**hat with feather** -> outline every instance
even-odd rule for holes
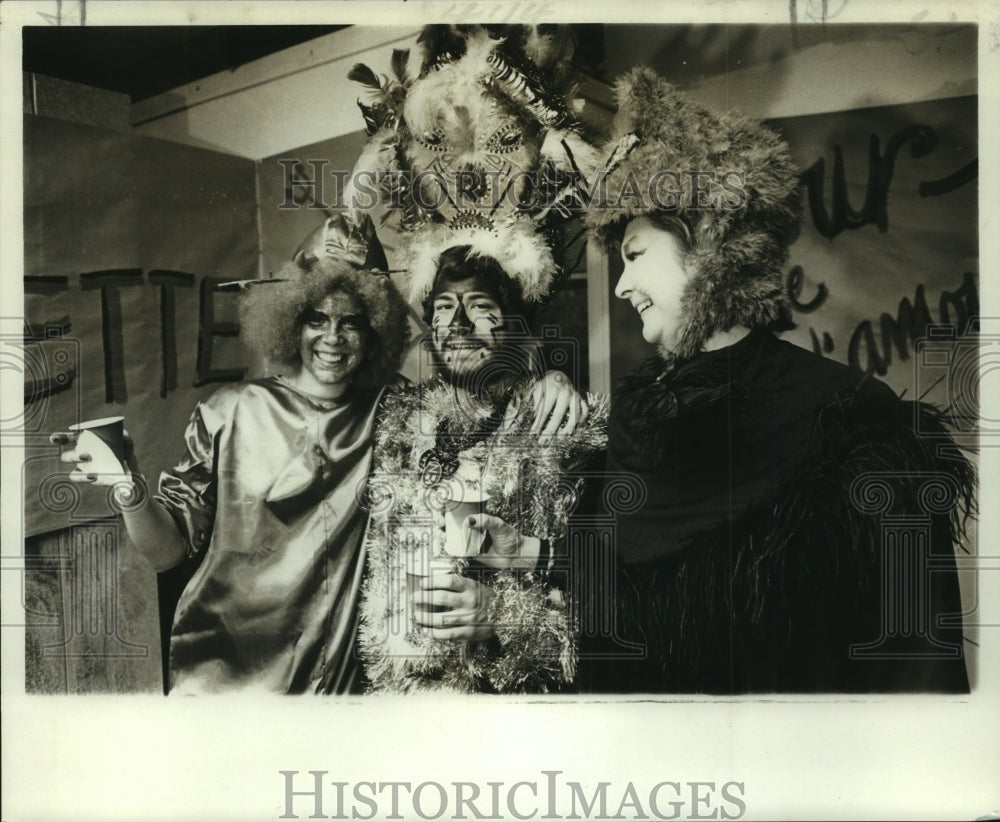
[[[611,253],[617,253],[627,224],[637,217],[673,216],[683,236],[683,263],[688,279],[682,298],[682,321],[673,350],[660,352],[668,359],[683,359],[697,354],[711,335],[739,326],[780,330],[792,327],[790,306],[782,281],[789,246],[797,236],[802,212],[799,173],[782,138],[758,122],[734,111],[719,116],[692,101],[651,70],[641,66],[623,75],[616,83],[618,109],[604,154],[609,159],[596,176],[598,191],[585,217],[591,235]]]
[[[392,204],[382,215],[379,230],[400,231],[413,301],[420,301],[432,287],[437,256],[448,247],[470,245],[474,253],[493,257],[520,286],[527,301],[543,300],[559,279],[558,226],[577,210],[580,185],[597,166],[598,155],[575,114],[572,58],[575,46],[571,29],[565,26],[427,26],[418,39],[423,54],[416,78],[410,75],[408,52],[395,50],[391,60],[392,75],[378,75],[365,65],[356,65],[348,76],[368,87],[370,101],[359,101],[369,137],[345,189],[346,205],[356,205],[356,181],[378,179],[382,203]]]

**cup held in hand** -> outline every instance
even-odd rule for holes
[[[455,502],[445,512],[445,552],[452,556],[472,556],[480,554],[487,532],[469,527],[467,520],[471,516],[477,516],[483,513],[486,500],[480,501]]]
[[[101,485],[130,479],[131,474],[125,462],[124,425],[124,418],[120,416],[91,420],[68,426],[68,430],[77,435],[75,449],[80,454],[86,454],[91,458],[87,462],[78,464],[73,473],[96,475]]]
[[[445,532],[444,551],[451,556],[464,557],[479,554],[485,541],[486,533],[468,526],[467,521],[468,517],[484,514],[489,495],[483,486],[482,466],[472,460],[459,460],[459,466],[453,478],[454,493],[444,506]]]
[[[398,530],[399,550],[394,554],[401,563],[401,570],[405,573],[406,585],[406,606],[409,624],[413,626],[416,621],[417,613],[415,598],[422,590],[423,580],[427,577],[439,573],[447,573],[450,569],[450,563],[434,556],[431,533],[425,524],[410,524],[402,523]],[[421,611],[429,610],[425,606]]]

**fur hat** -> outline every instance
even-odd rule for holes
[[[683,359],[697,354],[709,336],[739,325],[754,328],[786,329],[792,326],[790,307],[783,283],[783,268],[791,242],[796,238],[802,211],[799,173],[782,138],[756,121],[732,111],[718,116],[688,99],[650,69],[641,66],[623,75],[616,83],[618,109],[605,155],[609,159],[593,184],[597,193],[585,218],[592,235],[609,253],[617,253],[627,222],[653,212],[673,215],[685,225],[690,241],[683,260],[689,279],[682,298],[682,324],[674,350],[660,352],[668,359]]]
[[[561,273],[560,267],[555,263],[548,239],[528,217],[511,220],[492,229],[479,226],[453,229],[441,224],[433,224],[414,235],[407,249],[407,296],[411,303],[417,304],[423,301],[431,291],[436,278],[438,258],[442,252],[451,247],[467,245],[471,247],[471,255],[493,258],[506,274],[520,286],[522,298],[528,303],[544,301]]]

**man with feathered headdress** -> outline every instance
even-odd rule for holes
[[[609,470],[635,471],[647,486],[646,505],[618,520],[618,629],[647,652],[640,664],[616,659],[588,670],[586,687],[599,690],[661,692],[967,691],[955,554],[974,495],[974,470],[951,442],[942,416],[928,405],[901,401],[886,385],[855,370],[780,340],[776,334],[792,325],[781,271],[800,222],[799,177],[783,140],[761,124],[732,111],[719,117],[685,97],[649,69],[637,68],[617,83],[618,109],[601,180],[600,204],[587,214],[593,238],[625,261],[615,294],[635,307],[645,338],[658,354],[626,381],[614,402],[609,429]]]
[[[554,227],[566,217],[576,186],[595,156],[573,116],[568,64],[573,45],[564,28],[510,26],[499,32],[480,26],[435,26],[422,33],[423,59],[418,78],[408,79],[402,54],[393,55],[395,78],[380,80],[362,66],[351,74],[376,91],[375,104],[363,107],[371,138],[354,169],[393,172],[382,178],[404,238],[409,295],[432,329],[423,351],[421,383],[390,397],[377,427],[375,466],[369,490],[372,517],[367,542],[368,568],[359,645],[372,690],[396,692],[434,689],[515,693],[565,689],[576,673],[575,631],[564,589],[567,522],[582,489],[578,475],[604,452],[605,407],[591,397],[585,421],[567,420],[568,436],[539,437],[531,397],[541,372],[526,316],[555,289],[561,276]]]
[[[567,422],[572,434],[544,437],[532,432],[536,416],[530,398],[540,374],[535,341],[525,319],[537,297],[524,296],[546,286],[504,270],[495,258],[481,254],[468,244],[444,248],[435,256],[430,281],[411,271],[411,294],[420,298],[431,332],[424,349],[425,380],[389,396],[377,423],[374,465],[368,491],[372,517],[366,541],[368,569],[363,596],[359,644],[370,688],[376,691],[454,690],[467,692],[534,693],[564,689],[575,679],[577,632],[566,595],[569,519],[583,492],[583,475],[598,468],[605,450],[606,405],[590,396],[586,420]]]

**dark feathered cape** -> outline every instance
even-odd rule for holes
[[[617,517],[618,584],[603,589],[614,592],[619,637],[645,645],[646,660],[588,663],[583,670],[584,689],[659,692],[967,691],[968,685],[962,652],[961,611],[953,548],[960,540],[963,518],[974,507],[974,470],[950,443],[943,418],[929,406],[900,401],[884,384],[760,332],[727,349],[701,356],[673,371],[654,361],[628,381],[617,398],[610,423],[609,470],[631,470],[643,479],[648,500],[637,513]],[[615,657],[614,645],[606,640],[588,646]]]

